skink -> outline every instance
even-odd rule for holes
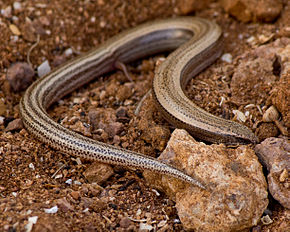
[[[221,53],[222,41],[222,31],[215,23],[196,17],[181,17],[173,19],[161,20],[146,23],[121,33],[107,41],[97,48],[69,62],[34,82],[26,91],[20,102],[20,111],[23,123],[27,130],[41,141],[64,153],[106,163],[126,166],[141,169],[145,169],[172,176],[195,185],[201,188],[206,188],[203,184],[195,178],[174,167],[150,157],[131,151],[119,148],[93,140],[69,130],[52,120],[46,111],[49,106],[64,96],[95,78],[113,70],[116,61],[126,63],[154,54],[177,49],[169,55],[156,71],[153,83],[153,96],[157,105],[167,120],[180,128],[184,128],[198,138],[212,142],[232,144],[255,142],[257,138],[246,126],[214,116],[199,108],[184,95],[184,89],[189,79],[215,61]]]

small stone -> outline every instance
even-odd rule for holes
[[[13,24],[10,24],[9,27],[11,31],[14,35],[20,36],[21,34],[21,33],[17,26]]]
[[[290,145],[286,136],[281,138],[268,138],[264,140],[261,144],[256,145],[255,150],[256,153],[260,159],[262,163],[266,166],[269,173],[267,177],[269,186],[269,190],[272,196],[278,201],[286,208],[290,209],[290,180],[289,176],[290,166],[290,155],[289,157],[290,149]],[[282,181],[280,181],[282,175]]]
[[[119,223],[120,225],[120,227],[125,228],[125,229],[129,227],[131,224],[131,220],[127,217],[122,217]]]
[[[121,133],[124,129],[124,125],[122,123],[118,122],[113,122],[111,123],[110,123],[108,127],[106,132],[108,133],[109,137],[113,138],[115,136]]]
[[[6,78],[8,81],[10,85],[15,92],[18,92],[25,89],[32,83],[34,74],[34,71],[29,64],[23,62],[19,62],[14,64],[10,67],[9,68],[7,72]]]
[[[71,56],[73,54],[73,50],[71,48],[67,48],[69,49],[66,49],[64,53],[66,57],[67,56]]]
[[[133,93],[133,83],[127,83],[124,85],[120,86],[116,94],[117,101],[118,100],[122,102],[127,99],[131,97]]]
[[[15,11],[20,10],[21,10],[22,7],[20,2],[14,2],[13,5],[14,10],[17,10]]]
[[[127,116],[127,109],[125,107],[121,106],[116,110],[116,115],[118,118],[122,118]]]
[[[265,215],[267,216],[263,216],[261,219],[261,221],[264,225],[268,225],[273,223],[273,221],[270,217],[269,215]]]
[[[93,130],[99,130],[101,129],[105,131],[108,136],[112,138],[116,135],[120,134],[123,130],[124,129],[124,125],[120,122],[116,122],[117,119],[116,114],[114,110],[110,108],[105,109],[101,108],[99,108],[95,110],[90,110],[88,114],[89,120]]]
[[[23,124],[21,119],[16,119],[14,120],[8,124],[5,130],[6,131],[12,131],[19,130],[23,129]]]
[[[0,125],[3,125],[4,123],[4,119],[6,119],[2,116],[0,116]],[[2,115],[1,112],[2,114],[1,109],[1,105],[0,107],[0,115]],[[0,103],[1,104],[1,100]]]
[[[1,14],[6,18],[11,18],[12,16],[12,7],[11,6],[7,6],[5,9],[1,9]]]
[[[57,200],[57,204],[61,211],[64,212],[73,211],[74,209],[74,207],[70,204],[69,203],[65,197],[61,198]]]
[[[182,15],[186,15],[192,12],[203,9],[207,7],[210,1],[208,0],[198,1],[200,0],[180,0],[176,2],[176,6],[178,10],[179,10]]]
[[[66,57],[63,55],[57,55],[59,56],[55,56],[53,60],[52,65],[54,67],[56,67],[62,64],[66,61]]]
[[[46,59],[42,64],[38,66],[37,70],[39,78],[40,77],[41,77],[47,74],[51,71],[51,68],[48,61]]]
[[[221,60],[227,62],[228,63],[232,63],[232,55],[230,53],[226,53],[222,55]]]
[[[220,0],[221,3],[225,11],[235,17],[239,20],[243,22],[256,21],[272,22],[274,19],[278,17],[283,7],[282,2],[281,0],[266,0],[262,1],[258,0]]]
[[[110,165],[105,164],[96,162],[95,162],[87,168],[84,172],[83,174],[90,184],[95,182],[99,184],[101,184],[103,183],[114,174],[113,169]]]
[[[52,214],[59,212],[58,211],[58,206],[54,206],[54,207],[46,209],[44,209],[45,213]]]
[[[70,193],[73,198],[73,199],[78,200],[79,200],[80,196],[79,192],[78,191],[74,191]]]
[[[159,175],[145,170],[143,174],[151,188],[155,188],[163,191],[172,199],[176,201],[176,207],[180,219],[183,225],[185,230],[208,231],[237,231],[257,225],[262,215],[268,204],[267,184],[264,177],[261,165],[253,150],[246,146],[240,146],[235,149],[231,149],[222,144],[218,145],[207,145],[201,142],[197,142],[184,130],[176,129],[172,134],[167,146],[158,159],[182,170],[199,181],[207,187],[205,191],[193,185],[188,184],[164,175]]]
[[[107,198],[102,198],[100,199],[96,198],[95,197],[93,202],[90,206],[90,207],[93,211],[98,212],[102,211],[102,210],[107,208],[108,204],[107,200],[105,199]]]
[[[246,117],[244,113],[238,110],[233,110],[233,114],[235,115],[238,120],[239,121],[244,123],[246,121]]]
[[[154,227],[152,225],[144,223],[140,223],[139,228],[139,230],[137,231],[142,232],[147,232],[153,230]]]
[[[286,180],[289,176],[288,170],[286,169],[284,169],[281,174],[279,180],[281,182],[285,182]]]

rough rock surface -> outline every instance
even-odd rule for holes
[[[290,126],[290,113],[289,108],[290,96],[290,92],[289,88],[290,84],[290,39],[288,39],[288,45],[285,47],[279,49],[276,53],[278,68],[279,66],[281,71],[280,74],[280,79],[278,85],[271,91],[271,95],[269,99],[268,98],[269,103],[268,104],[272,103],[278,110],[281,114],[283,118],[283,121],[289,132]]]
[[[233,75],[230,86],[232,94],[232,102],[239,105],[243,105],[254,104],[262,106],[263,105],[274,105],[278,110],[281,115],[282,124],[286,126],[289,131],[290,123],[289,104],[286,103],[290,101],[290,92],[288,86],[290,85],[290,81],[289,48],[290,39],[284,37],[274,41],[274,42],[261,46],[239,57],[239,64]],[[260,140],[260,141],[269,136],[268,130],[264,130],[265,126],[261,122],[256,132]],[[272,135],[276,137],[275,129],[275,125],[270,123],[267,128],[272,127],[270,130]],[[267,98],[266,102],[262,100]],[[260,101],[255,100],[257,99],[261,99]]]
[[[286,208],[290,209],[290,180],[289,176],[290,166],[290,144],[286,137],[282,138],[269,138],[264,141],[260,144],[256,145],[255,150],[260,159],[267,168],[269,172],[268,177],[269,190],[272,196],[282,204]]]
[[[280,13],[282,9],[282,1],[280,0],[262,0],[264,1],[256,0],[220,0],[221,3],[225,11],[229,13],[233,16],[239,20],[243,22],[256,21],[261,21],[270,22],[277,18]]]
[[[159,158],[159,160],[169,163],[183,170],[190,175],[195,177],[207,186],[207,190],[203,190],[164,175],[162,176],[145,171],[144,175],[150,185],[162,190],[172,198],[176,200],[176,207],[181,221],[185,229],[193,229],[197,231],[238,231],[256,225],[268,204],[267,193],[267,185],[262,172],[262,167],[252,149],[246,146],[241,146],[236,149],[228,149],[223,145],[213,145],[209,146],[195,141],[186,131],[177,129],[173,133],[171,138],[166,148]]]

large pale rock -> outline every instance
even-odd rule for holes
[[[260,144],[256,145],[255,150],[260,159],[267,168],[269,173],[267,177],[269,186],[269,190],[272,196],[278,201],[286,208],[290,209],[290,180],[289,176],[290,168],[290,144],[287,138],[285,137],[283,138],[269,138],[264,141]]]
[[[238,231],[256,225],[268,204],[267,193],[267,185],[262,172],[262,167],[252,149],[247,146],[241,146],[236,149],[225,148],[225,145],[208,145],[197,142],[184,130],[176,129],[173,133],[171,138],[159,159],[175,166],[193,176],[204,184],[207,189],[203,190],[197,187],[167,176],[155,174],[151,172],[145,171],[144,176],[152,187],[162,190],[173,199],[176,201],[176,207],[181,221],[185,229],[199,231]]]

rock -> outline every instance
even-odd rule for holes
[[[120,225],[120,227],[125,228],[125,229],[129,227],[131,224],[131,220],[127,217],[122,217],[119,223]]]
[[[122,106],[121,106],[116,110],[116,114],[117,118],[122,118],[127,116],[127,108]]]
[[[95,183],[101,184],[103,183],[114,174],[113,169],[110,165],[105,164],[96,162],[95,161],[92,165],[87,168],[83,174],[88,181],[88,182],[92,183],[97,182]]]
[[[75,210],[74,209],[74,207],[70,204],[69,203],[65,197],[62,198],[58,199],[57,200],[57,204],[61,211],[66,212]]]
[[[180,219],[183,225],[186,230],[207,231],[239,231],[256,225],[268,204],[267,193],[267,184],[263,175],[262,167],[252,149],[247,146],[241,146],[236,149],[230,149],[221,144],[206,145],[195,141],[185,130],[176,129],[173,133],[164,151],[158,159],[179,168],[203,183],[207,189],[203,190],[199,188],[170,177],[153,173],[148,171],[144,171],[144,175],[149,185],[166,193],[171,199],[176,200],[176,207]]]
[[[98,213],[107,208],[108,203],[108,199],[105,197],[104,197],[100,199],[95,197],[94,199],[93,197],[93,202],[90,206],[90,207],[93,211],[98,212]]]
[[[255,151],[264,165],[266,166],[269,173],[267,177],[269,186],[269,190],[272,196],[278,201],[286,208],[290,209],[290,180],[289,176],[290,166],[290,144],[285,136],[282,138],[268,138],[260,144],[256,145]]]
[[[71,195],[73,199],[78,200],[80,197],[80,193],[78,191],[74,191],[69,194]]]
[[[9,28],[14,35],[19,36],[21,35],[21,33],[17,26],[13,24],[11,24],[10,23]]]
[[[281,119],[282,119],[281,125],[285,125],[289,131],[290,123],[290,114],[289,110],[290,92],[288,88],[290,81],[290,67],[288,57],[290,56],[289,51],[290,38],[280,38],[271,43],[259,47],[249,52],[242,55],[239,60],[239,64],[233,75],[230,86],[232,96],[231,101],[238,105],[257,104],[266,104],[267,106],[274,105],[282,115]],[[266,132],[260,131],[264,128],[259,125],[259,134],[264,135],[267,137]],[[262,99],[259,101],[254,103],[253,99]],[[266,102],[262,102],[263,99],[267,99]],[[263,135],[260,139],[266,138]]]
[[[176,6],[180,12],[181,14],[186,15],[194,11],[200,10],[206,8],[204,7],[208,7],[208,5],[210,2],[210,0],[202,0],[204,1],[196,0],[180,0],[176,2]]]
[[[131,97],[134,91],[134,84],[132,83],[126,83],[123,85],[121,85],[116,93],[116,99],[121,102],[122,102],[127,99]]]
[[[117,119],[115,112],[113,109],[109,108],[107,109],[99,108],[95,110],[90,110],[88,114],[90,123],[93,127],[92,126],[93,131],[96,131],[97,129],[101,129],[105,131],[108,135],[108,136],[112,138],[116,135],[120,134],[123,130],[125,126],[121,123],[116,121]]]
[[[263,141],[265,139],[269,137],[275,137],[279,135],[279,131],[277,127],[276,127],[274,123],[261,123],[256,130],[255,133],[259,139],[259,141]]]
[[[8,69],[7,73],[6,78],[12,88],[15,92],[18,92],[25,89],[32,83],[34,74],[34,70],[31,68],[29,64],[23,62],[19,62],[14,64]]]
[[[5,131],[10,131],[19,130],[23,129],[23,124],[21,119],[16,119],[12,121],[7,125],[7,128],[6,126]]]
[[[48,60],[45,60],[44,62],[37,67],[37,72],[39,77],[41,77],[47,74],[51,71],[51,68],[49,64]]]
[[[221,4],[226,12],[227,12],[238,19],[239,20],[243,22],[258,21],[270,22],[277,18],[279,15],[282,9],[283,5],[281,0],[262,0],[264,1],[256,0],[220,0]]]
[[[290,83],[290,44],[290,38],[288,41],[288,45],[278,50],[276,53],[278,70],[280,66],[280,78],[279,82],[271,92],[271,95],[267,102],[268,105],[273,104],[281,114],[282,115],[282,119],[285,125],[288,129],[289,132],[290,126],[290,111],[289,111],[290,93],[289,89]]]

